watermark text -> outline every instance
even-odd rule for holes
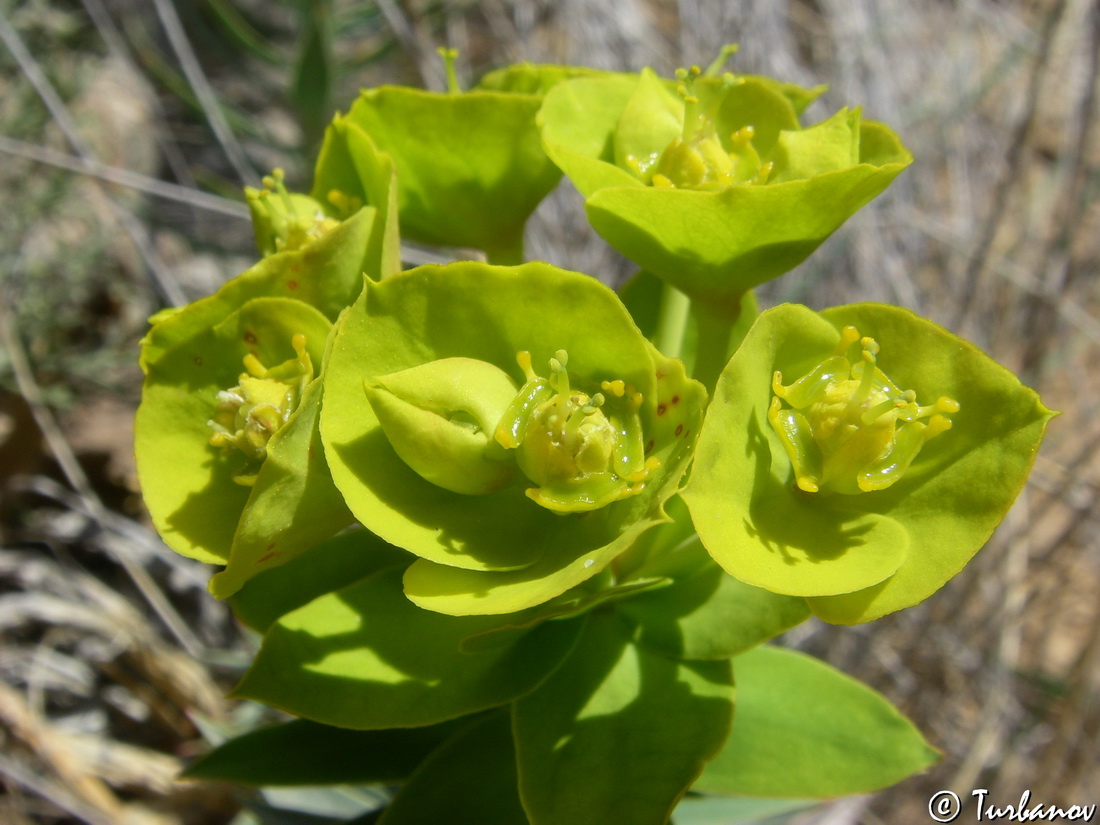
[[[1036,822],[1091,821],[1096,814],[1097,804],[1082,805],[1078,804],[1064,806],[1032,801],[1030,790],[1025,790],[1016,804],[1002,805],[990,800],[988,789],[975,789],[970,794],[976,801],[975,822]],[[963,802],[957,794],[947,789],[936,793],[929,799],[928,812],[933,820],[940,823],[956,822],[962,812]]]

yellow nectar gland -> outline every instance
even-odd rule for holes
[[[766,183],[774,166],[773,162],[762,162],[753,144],[755,129],[750,125],[743,126],[729,135],[724,143],[718,134],[712,114],[704,110],[699,98],[693,91],[694,81],[702,74],[696,65],[689,70],[681,69],[676,72],[680,83],[676,89],[684,100],[685,106],[682,134],[672,140],[660,155],[643,159],[627,158],[627,165],[645,181],[658,188],[683,188],[705,190],[723,189],[736,184],[761,185]]]
[[[781,372],[775,371],[772,383],[773,396],[768,413],[768,419],[780,438],[794,468],[796,487],[811,494],[823,490],[849,494],[885,489],[900,480],[926,442],[952,427],[949,416],[960,411],[959,402],[943,396],[932,405],[918,406],[914,390],[901,390],[876,366],[879,347],[875,339],[861,336],[855,326],[843,329],[836,353],[790,385],[783,385]],[[848,355],[858,342],[859,350],[855,359]]]
[[[502,418],[495,435],[497,442],[507,449],[516,451],[516,462],[529,480],[540,486],[526,490],[528,496],[542,506],[560,513],[591,511],[641,492],[647,479],[660,463],[656,458],[645,459],[639,410],[643,400],[642,394],[622,380],[603,381],[599,391],[588,393],[572,385],[567,369],[568,355],[561,349],[549,360],[550,376],[546,379],[534,373],[530,353],[522,350],[516,357],[528,380]]]
[[[296,357],[271,368],[265,368],[255,354],[250,353],[242,360],[247,371],[240,375],[238,385],[218,393],[215,417],[206,423],[214,432],[209,443],[227,454],[236,448],[249,459],[245,469],[234,476],[234,480],[248,487],[254,483],[260,464],[265,457],[270,438],[283,427],[299,404],[303,390],[313,377],[313,368],[304,335],[295,334],[291,341]]]

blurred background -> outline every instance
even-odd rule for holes
[[[1060,409],[1025,491],[998,533],[961,576],[920,607],[853,630],[809,622],[783,639],[873,684],[915,719],[945,758],[932,772],[874,796],[845,799],[795,815],[797,823],[926,823],[931,793],[986,788],[998,804],[1016,803],[1025,788],[1045,804],[1100,804],[1100,415],[1100,141],[1096,97],[1100,51],[1100,0],[314,0],[0,0],[0,714],[0,823],[128,823],[325,822],[285,818],[295,806],[335,817],[355,803],[355,788],[312,795],[252,795],[245,815],[231,789],[173,781],[185,759],[267,717],[258,707],[223,698],[257,646],[204,590],[209,571],[166,550],[147,523],[133,470],[131,420],[141,392],[136,346],[153,311],[207,294],[256,259],[240,188],[280,165],[294,188],[305,189],[324,124],[362,88],[387,82],[443,88],[442,43],[459,49],[458,73],[468,86],[489,68],[524,60],[631,70],[709,63],[724,43],[741,44],[728,68],[830,89],[803,118],[812,123],[849,104],[895,128],[917,158],[910,170],[796,270],[760,291],[762,306],[792,300],[818,307],[876,299],[912,308],[976,342]],[[631,269],[586,228],[579,195],[563,183],[528,225],[528,252],[532,256],[618,282]]]

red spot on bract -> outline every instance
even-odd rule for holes
[[[257,338],[255,334],[251,331],[245,331],[243,336],[243,340],[248,344],[253,345],[257,343]]]
[[[663,403],[659,403],[657,407],[657,415],[660,416],[664,415],[667,409],[666,405]]]
[[[679,436],[683,430],[683,424],[681,423],[682,424],[678,424],[674,432],[675,436]]]
[[[655,445],[655,441],[652,439],[650,439],[645,446],[644,453],[647,454],[651,452]]]
[[[292,290],[296,290],[298,288],[298,284],[296,280],[288,280],[287,285],[288,289]]]
[[[674,395],[671,400],[671,403],[674,405],[679,403],[680,399],[679,395]]]
[[[281,551],[277,551],[275,552],[268,552],[258,560],[258,563],[264,563],[281,555]],[[265,551],[272,551],[275,546],[275,542],[271,542],[265,547]]]
[[[655,373],[656,380],[660,380],[664,378],[665,378],[665,373],[659,370]]]

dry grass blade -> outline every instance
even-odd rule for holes
[[[87,142],[83,139],[60,97],[4,14],[0,11],[0,38],[17,61],[21,70],[35,89],[78,156],[90,160],[94,160]],[[108,194],[108,201],[118,220],[139,250],[151,273],[160,292],[171,305],[179,306],[186,302],[185,297],[158,254],[154,250],[145,227],[126,209]]]
[[[245,220],[250,218],[246,204],[205,193],[198,190],[170,183],[127,170],[103,164],[91,159],[67,154],[45,147],[30,144],[0,135],[0,152],[22,157],[139,191],[185,204],[213,213]]]
[[[225,118],[213,89],[203,70],[187,37],[175,8],[169,0],[153,0],[154,7],[190,85],[197,97],[212,131],[238,175],[241,182],[251,186],[259,186],[259,179]]]

